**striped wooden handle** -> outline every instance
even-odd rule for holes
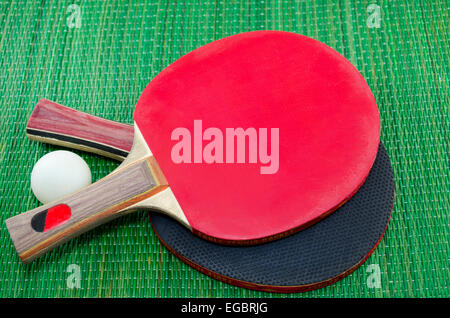
[[[18,253],[23,262],[27,263],[50,250],[74,237],[79,235],[94,227],[119,216],[127,212],[140,202],[168,188],[166,181],[153,157],[148,157],[124,166],[121,166],[111,174],[95,183],[59,200],[44,205],[6,220],[6,225]]]
[[[69,108],[46,99],[40,99],[36,105],[30,117],[26,127],[27,136],[33,140],[54,144],[96,153],[105,156],[122,161],[127,156],[131,149],[133,142],[134,131],[133,126],[108,120],[90,115],[86,113]]]

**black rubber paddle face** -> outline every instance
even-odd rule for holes
[[[394,196],[394,185],[392,168],[385,148],[380,144],[375,162],[369,175],[360,190],[344,205],[326,218],[306,229],[281,240],[259,245],[246,247],[234,247],[215,244],[197,237],[179,223],[162,214],[152,213],[151,218],[152,225],[161,242],[175,255],[192,267],[216,279],[242,287],[264,291],[277,292],[298,292],[311,290],[327,286],[348,275],[361,265],[370,255],[376,247],[385,233],[392,211]]]

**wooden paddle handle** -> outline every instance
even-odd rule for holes
[[[86,113],[69,108],[46,99],[40,99],[36,105],[30,117],[26,127],[27,135],[30,139],[96,153],[105,156],[118,160],[123,161],[130,151],[133,143],[134,130],[132,125],[123,124],[90,115]]]
[[[160,192],[168,187],[166,181],[153,157],[146,158],[117,169],[113,173],[93,184],[82,189],[75,193],[60,199],[6,220],[6,225],[18,253],[23,262],[27,263],[50,250],[76,236],[94,227],[128,212],[133,205]]]

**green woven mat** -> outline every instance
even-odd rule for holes
[[[148,3],[115,1],[36,1],[27,3],[0,0],[0,115],[1,121],[0,186],[0,297],[248,297],[449,297],[449,195],[450,191],[448,131],[450,127],[449,114],[449,1],[295,1],[152,1]],[[4,224],[4,220],[39,205],[30,188],[30,173],[34,163],[43,155],[58,148],[28,140],[25,135],[25,125],[35,103],[42,97],[116,121],[131,122],[134,105],[147,83],[167,65],[184,54],[206,43],[239,32],[264,29],[293,31],[322,41],[346,56],[365,77],[377,100],[382,120],[382,140],[390,155],[396,180],[396,198],[389,228],[379,247],[363,266],[348,277],[331,286],[307,293],[283,295],[257,292],[231,286],[203,275],[181,262],[161,246],[152,231],[145,213],[140,212],[109,223],[74,240],[27,266],[19,261]],[[119,165],[111,160],[77,151],[87,161],[96,181]],[[72,263],[80,267],[81,281],[79,288],[71,288]],[[380,289],[368,283],[373,269],[379,267],[381,275]],[[382,20],[377,20],[377,9],[371,3],[379,6]],[[81,20],[77,19],[77,6],[81,9]]]

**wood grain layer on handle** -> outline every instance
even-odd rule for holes
[[[130,125],[119,123],[94,116],[61,105],[46,99],[40,99],[36,105],[31,115],[27,124],[27,134],[29,138],[37,141],[64,146],[69,146],[73,148],[96,153],[116,159],[122,160],[127,156],[131,149],[133,142],[134,128]]]
[[[22,261],[26,263],[74,237],[90,229],[125,213],[127,208],[167,188],[167,183],[156,162],[152,156],[129,165],[111,174],[97,182],[69,196],[21,214],[6,220],[6,224],[17,251]],[[46,232],[36,232],[31,226],[31,220],[36,214],[59,204],[64,204],[70,207],[72,214],[67,222]]]

